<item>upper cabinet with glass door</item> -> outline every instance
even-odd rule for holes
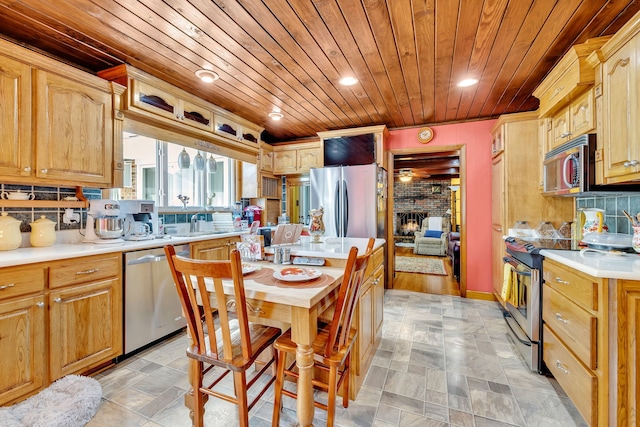
[[[180,134],[195,138],[238,151],[240,160],[249,161],[258,153],[261,132],[263,128],[181,89],[125,64],[97,73],[103,78],[120,83],[128,89],[122,100],[120,108],[127,117],[150,124],[157,124]]]

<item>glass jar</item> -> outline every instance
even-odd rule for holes
[[[535,231],[540,238],[548,239],[552,239],[556,237],[556,230],[552,223],[548,221],[543,221],[536,227]]]
[[[527,221],[517,221],[514,226],[512,230],[513,230],[514,237],[530,237],[531,235],[531,228]]]

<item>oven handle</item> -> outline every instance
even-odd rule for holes
[[[509,328],[512,332],[515,338],[519,341],[524,345],[531,347],[532,346],[532,342],[528,340],[523,340],[511,325],[507,318],[508,317],[513,319],[513,317],[507,312],[503,312],[503,316],[506,323]]]
[[[503,257],[503,261],[505,264],[509,264],[514,267],[516,267],[520,264],[517,261],[512,258],[508,257],[504,256],[506,257]],[[529,271],[520,271],[513,267],[512,271],[518,275],[529,277],[533,274]]]

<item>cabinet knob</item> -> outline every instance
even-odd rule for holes
[[[48,173],[48,169],[44,168],[45,169],[41,169],[40,172],[44,174]]]
[[[37,307],[42,308],[46,305],[45,304],[44,302],[37,302],[36,305]]]
[[[31,167],[30,166],[28,166],[24,168],[23,169],[24,172],[29,172],[31,171]]]
[[[62,298],[58,297],[59,298],[55,298],[54,301],[54,302],[59,303],[63,302],[62,301]]]

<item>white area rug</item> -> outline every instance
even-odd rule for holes
[[[447,275],[443,259],[435,258],[411,257],[397,256],[395,258],[395,271],[418,273],[437,275]]]
[[[0,408],[0,426],[5,427],[81,427],[88,423],[95,414],[100,404],[102,393],[102,388],[99,382],[93,378],[75,375],[68,375],[56,381],[45,389],[23,401],[12,406]]]

